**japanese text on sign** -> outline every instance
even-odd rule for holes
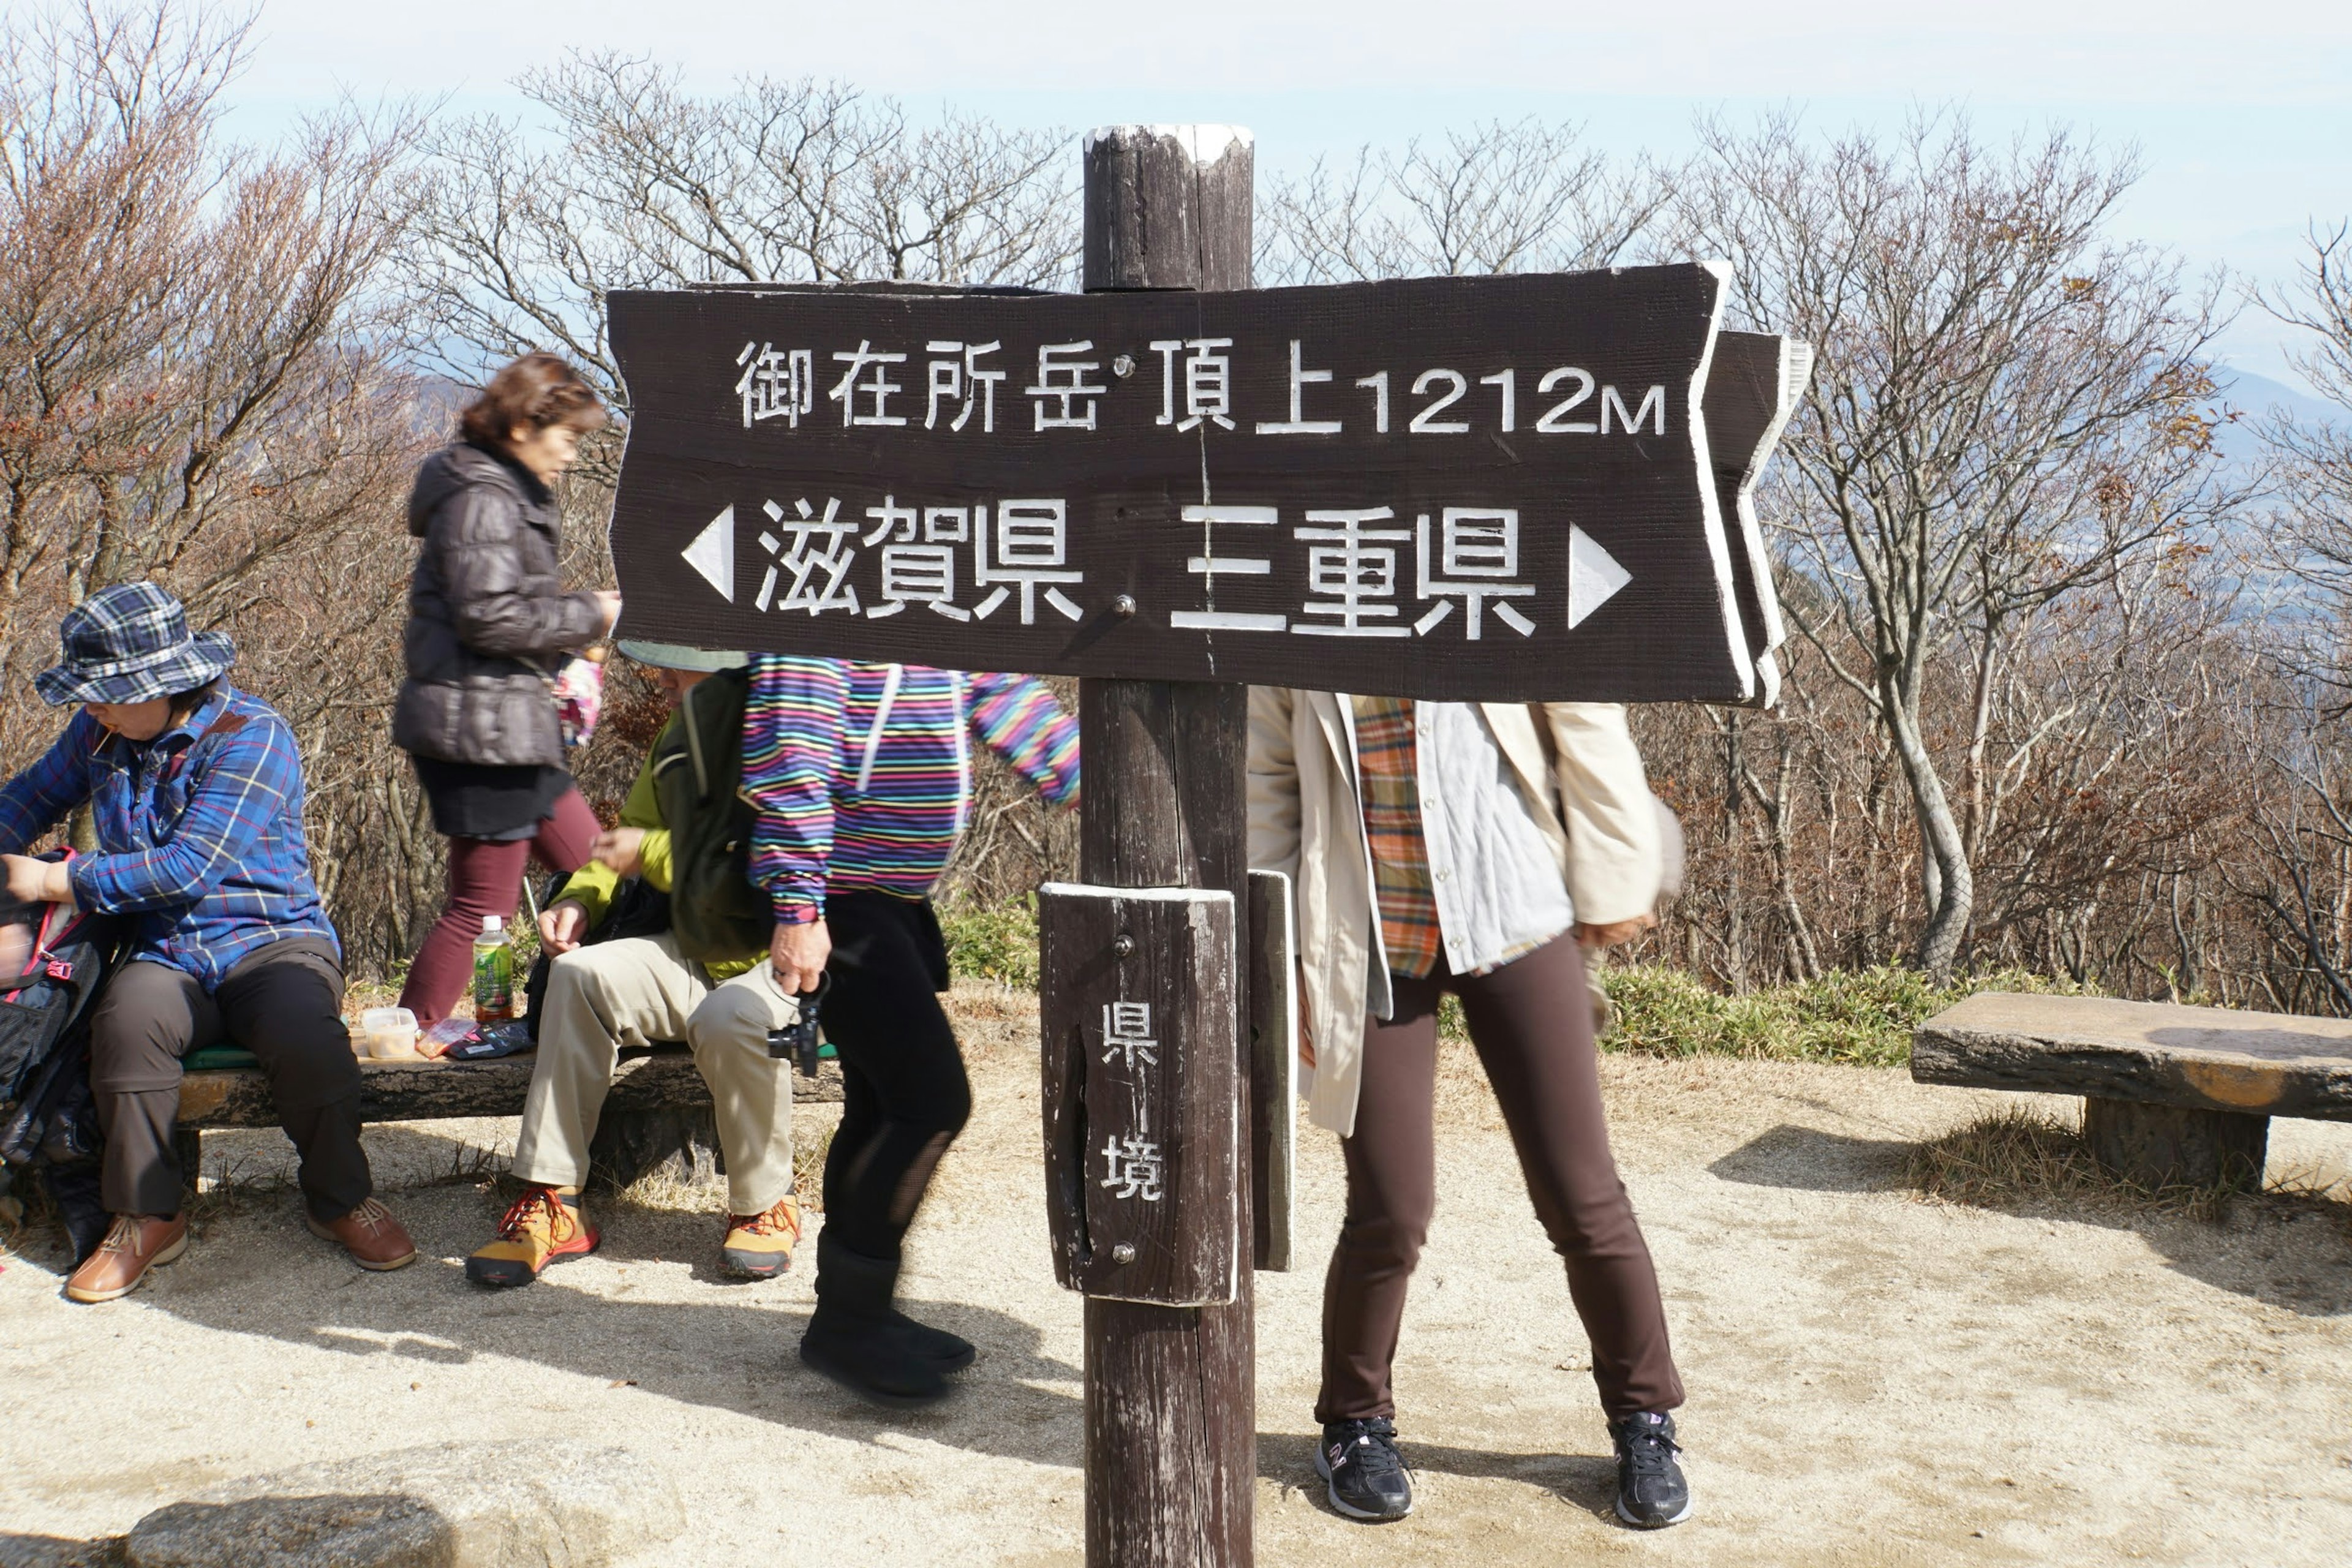
[[[1287,526],[1278,507],[1233,504],[1182,507],[1178,521],[1199,540],[1185,570],[1201,580],[1198,605],[1171,610],[1169,623],[1177,628],[1380,638],[1431,637],[1452,622],[1466,641],[1486,637],[1490,618],[1523,638],[1535,633],[1538,587],[1520,574],[1520,516],[1517,508],[1451,507],[1415,513],[1409,525],[1391,508],[1302,509]],[[889,493],[856,511],[839,496],[763,503],[769,524],[757,537],[767,563],[751,604],[758,612],[887,618],[916,605],[957,622],[986,622],[1000,613],[1025,626],[1037,624],[1041,608],[1073,623],[1084,617],[1085,573],[1071,566],[1069,507],[1061,498],[1011,499],[973,505],[936,505]],[[1279,609],[1256,603],[1256,581],[1276,575],[1275,551],[1290,552],[1305,595]],[[1222,525],[1234,543],[1220,551],[1215,531]]]
[[[1353,399],[1340,394],[1333,368],[1307,368],[1302,340],[1286,342],[1286,405],[1244,423],[1235,405],[1234,338],[1152,339],[1148,347],[1160,359],[1156,426],[1179,436],[1208,426],[1265,437],[1328,437],[1344,434],[1352,419],[1384,436],[1392,429],[1392,403],[1415,400],[1402,428],[1409,436],[1463,437],[1483,430],[1497,435],[1628,437],[1667,434],[1668,392],[1663,384],[1622,389],[1574,364],[1527,369],[1538,407],[1531,424],[1520,420],[1518,366],[1478,375],[1446,367],[1426,367],[1409,376],[1384,367],[1348,379]],[[739,403],[744,429],[779,420],[788,432],[814,417],[817,364],[833,366],[824,395],[842,428],[902,428],[973,437],[996,434],[998,390],[1009,371],[980,363],[1005,352],[1002,342],[924,341],[921,375],[912,372],[918,351],[860,339],[853,349],[778,348],[772,342],[745,341],[736,356],[729,395]],[[1092,340],[1040,343],[1020,362],[1034,364],[1034,377],[1018,389],[1031,411],[1022,427],[1033,433],[1097,431],[1101,403],[1139,369],[1132,356],[1107,357]],[[1410,391],[1392,399],[1394,385]]]

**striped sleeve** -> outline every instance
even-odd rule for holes
[[[749,871],[753,881],[769,894],[778,923],[804,924],[821,919],[835,830],[835,795],[841,773],[847,675],[839,660],[765,655],[755,658],[743,724],[743,792],[757,809]]]
[[[1050,804],[1062,805],[1076,801],[1080,787],[1078,725],[1041,682],[1030,677],[992,673],[970,675],[970,722],[976,736],[1032,783]]]

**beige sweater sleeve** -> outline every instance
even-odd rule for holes
[[[1301,842],[1300,790],[1293,734],[1294,692],[1285,688],[1254,687],[1249,690],[1246,781],[1249,868],[1280,872],[1297,879]]]
[[[1569,889],[1579,922],[1607,925],[1651,912],[1658,896],[1663,870],[1662,828],[1641,758],[1630,733],[1625,708],[1621,704],[1558,702],[1544,705],[1557,761],[1559,787],[1569,843]]]

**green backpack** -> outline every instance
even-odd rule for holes
[[[748,877],[755,807],[740,792],[743,720],[751,678],[742,668],[714,673],[688,689],[674,721],[656,738],[652,757],[656,801],[671,837],[670,928],[685,957],[705,962],[733,960],[767,950],[774,924],[770,900]]]

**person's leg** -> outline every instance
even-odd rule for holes
[[[1390,1377],[1409,1286],[1435,1206],[1433,1109],[1438,990],[1433,982],[1391,977],[1394,1005],[1391,1020],[1367,1019],[1361,1081],[1353,1133],[1342,1141],[1348,1190],[1342,1226],[1327,1274],[1324,1297],[1322,1382],[1315,1413],[1318,1423],[1391,1417],[1395,1414]]]
[[[767,1036],[798,1017],[796,1004],[785,996],[764,959],[748,972],[713,987],[688,1021],[687,1037],[713,1098],[714,1118],[729,1178],[729,1215],[721,1244],[721,1264],[736,1275],[753,1279],[771,1279],[788,1269],[801,1230],[793,1174],[792,1061],[770,1055]]]
[[[416,1249],[404,1229],[373,1196],[372,1174],[361,1140],[361,1075],[341,1014],[343,979],[336,949],[323,938],[297,938],[277,942],[248,956],[231,970],[215,993],[226,1037],[254,1052],[268,1077],[279,1121],[300,1154],[299,1177],[310,1231],[344,1247],[362,1268],[383,1272],[413,1262]]]
[[[422,942],[400,994],[399,1005],[413,1011],[422,1027],[429,1028],[450,1014],[471,978],[472,949],[488,915],[511,916],[520,900],[523,872],[532,847],[530,842],[451,838],[449,844],[446,907]]]
[[[623,1047],[677,1039],[707,989],[698,970],[680,957],[674,939],[665,933],[575,949],[554,959],[541,1003],[541,1030],[510,1171],[529,1185],[504,1215],[493,1238],[469,1255],[465,1267],[467,1279],[488,1288],[530,1284],[552,1261],[593,1251],[602,1238],[585,1217],[581,1194],[590,1169],[589,1152]]]
[[[1334,1510],[1359,1520],[1380,1521],[1405,1517],[1412,1508],[1412,1486],[1395,1440],[1391,1369],[1409,1285],[1434,1209],[1433,1103],[1438,990],[1433,982],[1391,977],[1394,1005],[1391,1020],[1367,1019],[1362,1073],[1353,1132],[1342,1142],[1347,1196],[1342,1226],[1326,1278],[1323,1322],[1323,1374],[1315,1414],[1322,1429],[1315,1463]]]
[[[1571,1298],[1591,1343],[1594,1377],[1604,1410],[1612,1420],[1639,1412],[1666,1412],[1684,1402],[1653,1263],[1610,1151],[1582,956],[1573,937],[1567,935],[1488,974],[1450,981],[1462,999],[1466,1022],[1509,1129],[1537,1214],[1565,1264]]]
[[[511,1169],[525,1183],[575,1190],[586,1183],[590,1148],[615,1071],[620,1049],[685,1038],[691,1016],[709,991],[698,972],[680,956],[674,936],[623,939],[575,949],[554,959],[544,1000],[541,1030]]]
[[[143,962],[129,964],[110,980],[92,1016],[89,1070],[95,1105],[106,1142],[100,1171],[100,1200],[114,1217],[98,1248],[78,1264],[64,1286],[67,1298],[85,1304],[113,1300],[137,1288],[150,1268],[173,1261],[184,1249],[187,1231],[182,1203],[185,1178],[172,1151],[183,1056],[195,1045],[218,1038],[218,1015],[194,978],[168,965]]]
[[[322,1222],[340,1218],[362,1205],[373,1194],[372,1175],[360,1139],[361,1073],[341,1014],[343,980],[335,951],[323,938],[278,942],[245,958],[224,978],[215,996],[226,1038],[253,1052],[269,1080],[271,1096],[282,1126],[300,1154],[299,1184],[311,1216]]]
[[[934,991],[945,970],[936,928],[924,907],[875,893],[829,900],[827,918],[835,943],[824,1022],[843,1065],[848,1105],[828,1157],[825,1222],[818,1242],[817,1310],[801,1343],[803,1360],[871,1401],[894,1405],[926,1405],[946,1395],[945,1373],[970,1362],[973,1352],[965,1342],[907,1319],[893,1305],[905,1233],[939,1160],[970,1115],[970,1089],[955,1039]]]
[[[790,1024],[798,1016],[795,1005],[783,995],[765,961],[713,988],[688,1018],[686,1037],[712,1094],[716,1124],[727,1167],[730,1215],[755,1216],[793,1193],[792,1062],[769,1055],[768,1034]]]
[[[173,1148],[182,1076],[181,1058],[190,1050],[220,1038],[220,1015],[194,977],[169,964],[139,961],[123,966],[109,982],[91,1013],[89,1076],[97,1114],[105,1142],[101,1162],[101,1201],[110,1214],[171,1216],[182,1212],[184,1189],[195,1173],[182,1172]]]
[[[829,1216],[837,1213],[853,1179],[854,1152],[867,1148],[881,1131],[883,1119],[880,1094],[865,1068],[841,1053],[837,1040],[834,1044],[844,1089],[843,1110],[828,1146],[822,1180],[824,1213]]]
[[[577,788],[566,790],[551,805],[548,816],[541,820],[530,846],[532,857],[551,872],[568,875],[586,865],[602,826]]]
[[[847,1118],[828,1160],[826,1232],[864,1256],[895,1262],[931,1173],[971,1114],[970,1085],[951,1027],[933,989],[933,966],[920,942],[919,908],[881,894],[836,898],[828,911],[835,954],[828,968],[834,984],[824,1007],[824,1026],[847,1073],[854,1067],[871,1093],[874,1117],[845,1149]]]

